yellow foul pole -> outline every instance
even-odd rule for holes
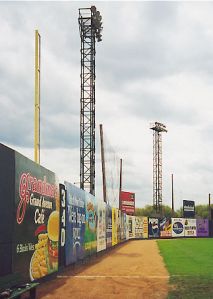
[[[40,164],[40,35],[38,31],[39,30],[35,30],[35,107],[34,122],[35,120],[34,127],[34,159],[36,163]]]

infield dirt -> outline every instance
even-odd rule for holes
[[[119,246],[101,256],[92,259],[89,263],[66,269],[52,280],[41,284],[38,289],[37,295],[37,299],[63,299],[67,298],[86,299],[115,299],[147,299],[166,298],[168,294],[169,274],[165,267],[163,260],[159,253],[159,249],[155,240],[138,240],[136,241],[130,241]]]

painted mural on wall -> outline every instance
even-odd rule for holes
[[[85,192],[69,182],[65,182],[66,194],[67,194],[66,199],[66,243],[65,247],[66,255],[66,265],[73,263],[80,259],[83,259],[85,253],[84,246],[85,224],[86,213],[85,206]]]
[[[43,277],[58,270],[58,257],[59,235],[59,198],[58,181],[54,173],[40,166],[27,158],[16,152],[15,157],[15,211],[16,215],[14,224],[13,249],[13,272],[21,272],[23,277],[33,280]]]

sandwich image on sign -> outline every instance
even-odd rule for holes
[[[48,236],[48,245],[49,261],[49,265],[51,269],[53,269],[57,270],[58,264],[58,250],[59,232],[59,212],[57,211],[55,211],[51,213],[48,220],[47,230]]]
[[[57,270],[58,268],[58,252],[59,230],[59,211],[55,211],[50,214],[48,221],[47,228],[47,232],[38,234],[38,242],[35,246],[35,250],[32,256],[30,264],[30,279],[33,280],[38,279]]]

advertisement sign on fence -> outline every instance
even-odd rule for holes
[[[183,237],[184,235],[184,218],[172,218],[172,237]]]
[[[121,241],[125,240],[126,236],[125,237],[126,231],[125,222],[125,218],[126,214],[121,212]]]
[[[35,280],[54,272],[58,270],[58,258],[59,236],[59,197],[58,182],[54,173],[46,169],[34,162],[16,152],[15,155],[15,211],[13,245],[13,272],[23,273],[21,275],[27,279]]]
[[[85,230],[84,241],[85,253],[86,255],[90,255],[97,252],[97,205],[96,198],[92,195],[89,193],[85,192],[85,196],[86,200],[85,202],[86,206],[86,211]]]
[[[158,238],[160,234],[159,231],[159,219],[157,218],[149,218],[148,222],[149,221],[148,227],[149,237],[150,238]]]
[[[183,200],[183,217],[186,218],[194,218],[195,216],[195,202],[193,201],[187,200]]]
[[[197,219],[197,236],[200,237],[208,237],[209,235],[209,220],[207,219]]]
[[[59,266],[65,266],[66,264],[66,246],[65,248],[66,240],[66,207],[67,209],[66,198],[67,198],[66,193],[65,187],[63,184],[59,184],[60,202],[60,232],[59,241],[60,239],[59,248]]]
[[[135,193],[130,192],[126,192],[122,191],[120,193],[120,199],[121,211],[129,215],[134,215],[135,211]]]
[[[118,212],[117,216],[118,214],[117,223],[117,240],[119,244],[121,241],[121,211],[118,209],[117,213]]]
[[[97,250],[98,252],[106,249],[106,203],[102,201],[99,201],[98,204],[98,219],[97,236]]]
[[[118,216],[118,209],[116,208],[112,208],[112,246],[116,245],[118,242],[117,228]]]
[[[148,217],[143,216],[143,238],[148,238]]]
[[[129,240],[129,215],[126,215],[125,213],[125,221],[126,235],[125,233],[126,237],[126,240]]]
[[[168,218],[164,217],[164,218],[160,220],[160,237],[164,238],[167,237],[171,237],[172,235],[172,227],[171,218]]]
[[[196,235],[196,219],[184,219],[184,225],[185,237],[195,237]]]
[[[148,217],[142,216],[135,216],[135,238],[148,238]]]
[[[112,209],[109,204],[108,206],[107,204],[106,209],[106,247],[108,248],[112,246]]]
[[[0,277],[12,273],[12,258],[13,236],[14,210],[15,185],[15,151],[1,144],[0,145],[0,197],[0,222],[1,220],[0,229]]]
[[[143,238],[143,217],[141,216],[135,216],[135,238]]]
[[[135,216],[130,216],[130,215],[128,216],[129,222],[129,239],[131,239],[135,238]]]
[[[83,259],[84,255],[84,245],[85,223],[85,212],[86,214],[85,207],[85,192],[68,182],[65,182],[66,192],[67,196],[66,197],[66,242],[65,246],[66,258],[66,265],[73,263],[80,259]]]

